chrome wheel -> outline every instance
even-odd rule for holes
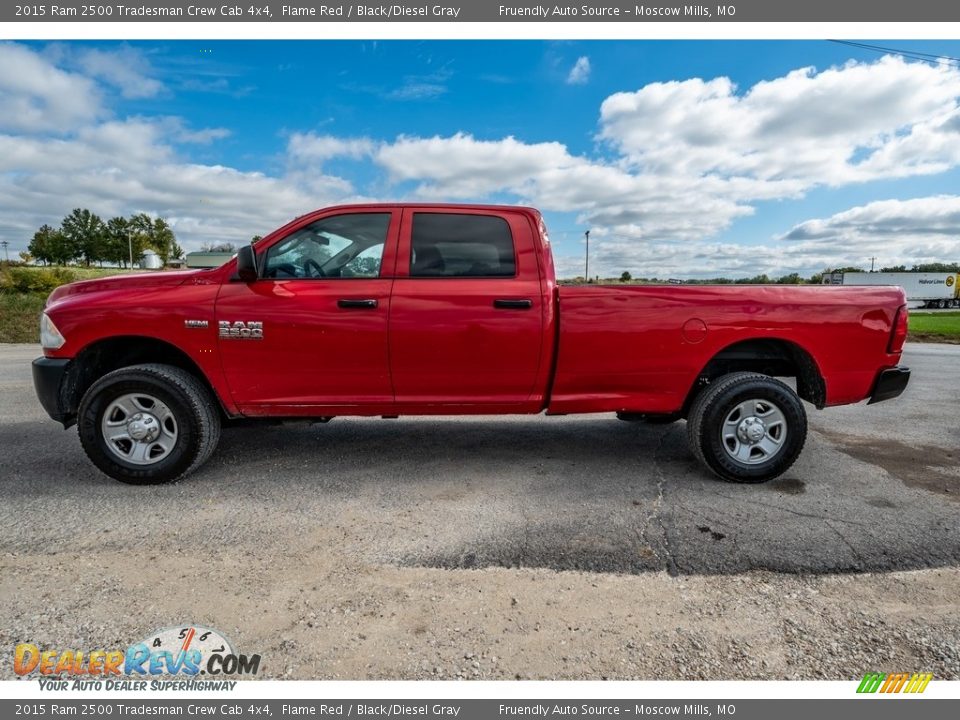
[[[764,399],[749,399],[738,404],[728,413],[721,427],[721,445],[730,458],[745,465],[755,465],[769,461],[783,449],[787,435],[787,423],[783,412],[776,404]]]
[[[151,465],[164,459],[174,449],[178,436],[178,428],[175,416],[168,406],[154,396],[143,393],[129,393],[116,398],[107,407],[100,422],[102,436],[107,448],[116,456],[126,462],[137,465]]]

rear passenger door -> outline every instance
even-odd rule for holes
[[[524,214],[479,209],[455,211],[448,208],[426,209],[404,209],[389,321],[389,351],[395,397],[398,404],[441,404],[515,407],[529,401],[537,383],[543,328],[543,304],[537,259],[528,218]]]

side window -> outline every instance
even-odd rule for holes
[[[357,213],[333,216],[319,220],[294,232],[268,249],[263,273],[265,278],[280,279],[314,279],[375,278],[379,276],[381,263],[391,216],[387,213]]]
[[[512,277],[517,273],[513,240],[508,223],[503,218],[494,216],[445,213],[414,213],[412,228],[412,251],[410,269],[410,277]]]

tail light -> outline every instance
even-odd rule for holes
[[[908,310],[907,305],[902,305],[898,310],[894,321],[890,339],[888,346],[888,353],[895,354],[901,353],[907,336],[908,328]]]

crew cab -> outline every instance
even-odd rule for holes
[[[214,451],[222,427],[239,418],[327,420],[335,416],[360,416],[615,413],[623,421],[671,422],[684,418],[691,452],[712,472],[727,481],[762,482],[785,472],[801,452],[808,429],[803,399],[817,408],[897,397],[908,383],[909,370],[899,365],[907,330],[906,299],[896,287],[693,285],[557,285],[547,230],[537,209],[510,206],[373,204],[326,208],[303,216],[240,251],[222,267],[207,270],[145,273],[83,281],[61,286],[50,295],[40,321],[43,356],[33,363],[34,386],[45,411],[66,428],[76,424],[84,451],[99,469],[121,482],[141,484],[175,481],[201,465]]]

